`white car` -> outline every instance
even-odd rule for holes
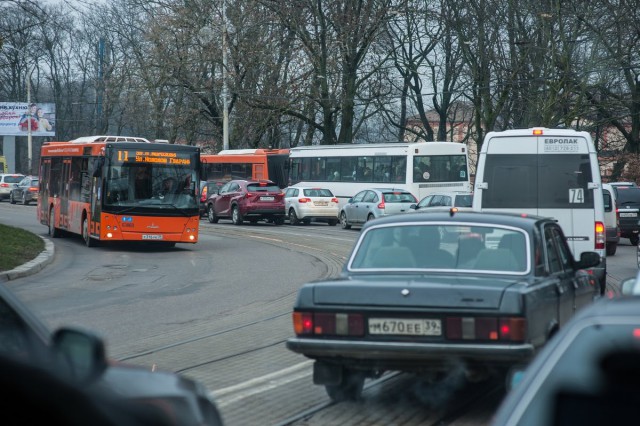
[[[18,174],[14,173],[15,174],[0,174],[0,200],[4,199],[8,199],[11,192],[14,188],[19,182],[26,176],[22,174]]]
[[[286,213],[292,225],[296,225],[301,223],[308,224],[313,220],[327,222],[330,226],[334,226],[338,223],[339,205],[338,200],[329,189],[313,187],[290,187],[285,190],[285,205]]]
[[[410,212],[418,212],[427,211],[436,207],[442,208],[443,207],[455,207],[470,208],[472,205],[473,193],[469,192],[438,192],[425,196],[417,205],[411,206]]]

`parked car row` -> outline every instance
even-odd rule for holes
[[[403,189],[371,188],[358,192],[341,208],[338,198],[327,188],[300,186],[287,187],[283,192],[274,182],[267,180],[254,181],[242,180],[233,180],[225,183],[215,182],[201,182],[200,190],[201,198],[201,215],[206,215],[210,223],[217,223],[221,218],[230,219],[235,225],[241,225],[245,220],[251,223],[263,220],[279,225],[287,218],[292,225],[309,224],[313,221],[324,222],[331,226],[341,223],[342,228],[348,229],[354,226],[360,226],[371,220],[396,214],[427,210],[434,207],[452,206],[471,207],[472,193],[465,192],[437,193],[429,195],[419,203],[413,194]]]

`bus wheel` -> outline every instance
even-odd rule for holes
[[[345,212],[342,212],[340,216],[340,222],[343,229],[350,229],[351,227],[351,226],[348,222],[347,217]]]
[[[49,212],[48,229],[48,233],[50,237],[54,238],[58,238],[60,235],[60,231],[55,227],[54,216],[54,211],[52,207]]]
[[[243,221],[243,219],[242,215],[239,210],[239,207],[236,205],[232,207],[232,221],[234,225],[242,225]]]
[[[289,220],[291,225],[297,225],[299,224],[299,220],[296,214],[294,209],[292,207],[289,212]]]
[[[84,240],[87,247],[93,247],[97,245],[97,241],[91,238],[88,228],[88,219],[84,218],[82,226],[82,236]]]
[[[207,217],[209,222],[212,223],[218,223],[219,220],[215,212],[213,205],[209,205],[207,211]]]

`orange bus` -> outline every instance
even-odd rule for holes
[[[201,158],[201,175],[203,180],[217,182],[221,185],[229,180],[240,179],[254,180],[265,179],[271,180],[281,188],[288,186],[288,173],[289,149],[238,149],[236,150],[224,150],[216,154],[209,155],[203,154]]]
[[[199,216],[199,186],[200,152],[198,147],[170,144],[152,143],[145,139],[119,136],[95,136],[81,138],[67,142],[47,142],[42,145],[39,172],[39,194],[36,213],[41,224],[47,225],[51,237],[58,237],[62,231],[81,235],[87,246],[91,247],[102,241],[142,241],[170,247],[178,243],[194,243],[198,242]]]

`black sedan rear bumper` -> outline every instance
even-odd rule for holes
[[[452,358],[463,359],[468,362],[486,363],[491,364],[499,363],[510,364],[529,360],[535,353],[534,345],[527,343],[516,344],[448,343],[384,342],[332,340],[323,340],[303,338],[291,338],[285,343],[288,349],[314,359],[325,359],[330,358],[351,359],[361,361],[370,360],[377,364],[395,364],[399,362],[406,363],[414,366],[418,364],[428,364],[448,362]]]

